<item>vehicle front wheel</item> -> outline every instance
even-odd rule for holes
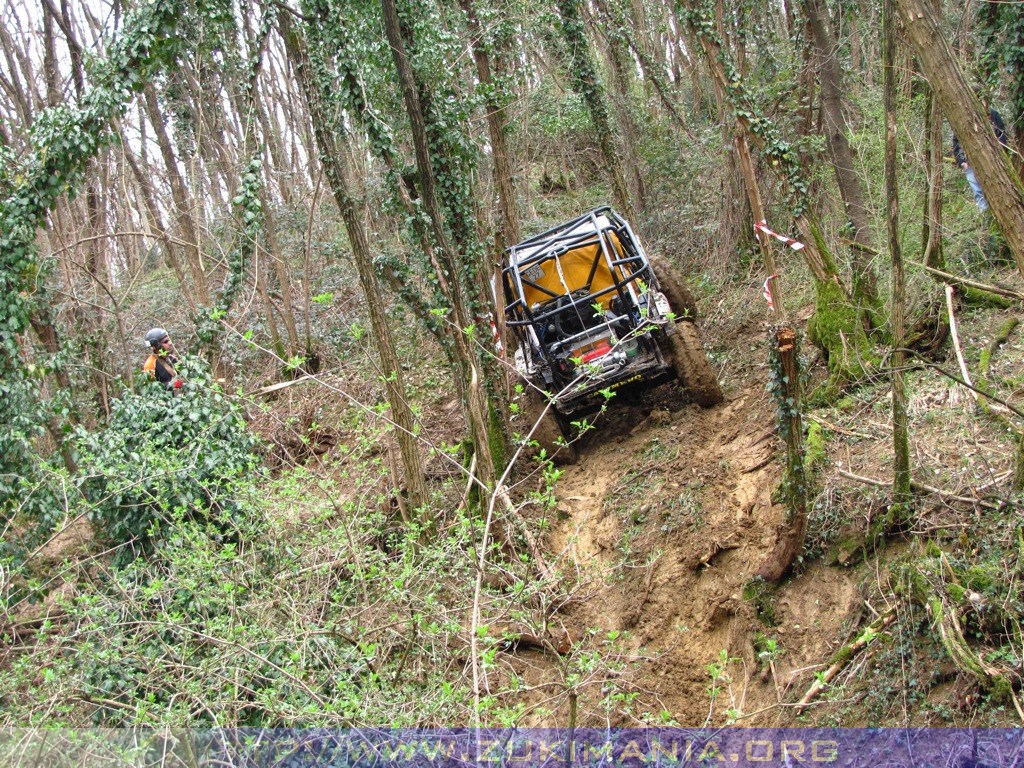
[[[576,463],[577,455],[576,448],[568,439],[564,432],[554,407],[549,407],[543,394],[528,384],[524,384],[525,390],[520,399],[521,413],[524,418],[524,423],[521,431],[524,436],[532,431],[531,441],[535,443],[537,452],[543,450],[546,456],[559,465]]]
[[[671,361],[676,377],[689,398],[702,407],[710,407],[721,403],[724,397],[721,387],[704,351],[694,323],[686,319],[675,324],[666,335],[671,352]]]
[[[657,281],[659,289],[667,299],[678,321],[685,320],[695,321],[697,317],[697,309],[696,302],[685,281],[676,269],[670,265],[662,256],[650,256],[649,260]]]

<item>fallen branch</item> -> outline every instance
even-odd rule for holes
[[[800,714],[821,691],[831,683],[856,655],[868,647],[875,639],[879,633],[895,621],[897,613],[894,606],[870,625],[851,643],[839,649],[833,657],[831,666],[823,673],[817,675],[814,682],[797,705],[796,713]]]
[[[990,361],[992,356],[997,352],[1000,347],[1008,341],[1010,335],[1016,328],[1020,322],[1019,318],[1013,317],[1005,321],[1003,325],[987,347],[987,351],[986,361]],[[988,362],[980,366],[983,375],[987,375]]]
[[[1020,428],[1011,421],[1006,414],[1010,412],[1010,408],[987,393],[990,388],[987,380],[991,364],[992,357],[1001,346],[1006,343],[1010,335],[1020,322],[1018,318],[1008,318],[980,356],[978,368],[979,372],[977,392],[981,395],[981,399],[975,398],[978,402],[979,406],[986,414],[994,417],[1013,433],[1019,436],[1023,433]]]
[[[244,396],[257,396],[269,394],[292,386],[312,379],[315,377],[309,373],[298,378],[291,380],[270,385],[249,392]]]
[[[826,420],[817,415],[809,415],[808,418],[823,427],[831,431],[850,436],[865,439],[873,439],[872,435],[863,432],[859,432],[842,427]]]
[[[28,637],[46,626],[63,623],[69,619],[69,614],[63,611],[51,613],[35,618],[0,624],[0,637],[9,633],[13,641],[26,641]]]
[[[966,639],[955,608],[946,604],[940,595],[933,593],[928,597],[927,605],[944,647],[949,657],[957,668],[974,676],[985,689],[991,689],[1000,681],[1007,683],[1010,695],[1020,719],[1024,724],[1024,712],[1012,684],[1021,682],[1015,670],[1004,669],[986,661],[970,647]]]
[[[766,457],[749,467],[740,470],[740,474],[749,474],[762,469],[772,463],[775,457],[770,453]]]
[[[1008,298],[1024,301],[1024,295],[1014,290],[982,283],[952,274],[918,262],[908,261],[907,263],[921,268],[933,275],[955,286],[963,286],[972,288]]]
[[[948,314],[950,332],[957,360],[964,380],[969,386],[969,393],[977,404],[979,400],[979,396],[977,388],[974,385],[965,363],[959,339],[958,328],[953,306],[953,286],[949,284],[945,284],[945,292]]]
[[[506,513],[515,525],[524,540],[537,568],[538,573],[542,580],[549,581],[554,577],[552,571],[546,560],[536,539],[533,535],[527,522],[514,506],[507,492],[502,488],[496,493],[505,508]]]
[[[942,498],[953,501],[981,506],[988,509],[996,510],[1000,509],[1001,505],[981,499],[961,496],[917,481],[911,480],[911,489],[917,492],[937,495]],[[837,473],[843,477],[864,484],[887,489],[892,487],[892,483],[854,474],[842,469],[837,469]]]
[[[977,406],[986,415],[991,417],[1015,436],[1016,443],[1015,454],[1015,479],[1013,485],[1014,490],[1020,490],[1024,485],[1024,431],[1008,417],[1007,413],[1012,412],[1020,416],[1020,411],[973,384],[970,380],[960,347],[952,304],[952,286],[946,285],[946,293],[950,330],[959,364],[966,383]],[[1006,322],[981,357],[980,368],[981,379],[978,383],[984,385],[992,353],[1006,341],[1018,322],[1015,317]]]

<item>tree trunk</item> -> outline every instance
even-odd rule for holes
[[[438,198],[432,157],[429,149],[426,127],[415,74],[407,54],[405,39],[395,0],[382,0],[385,32],[390,45],[412,134],[423,207],[431,223],[442,278],[447,286],[447,299],[451,305],[452,336],[466,408],[468,426],[477,460],[478,481],[485,493],[493,492],[497,474],[490,436],[489,409],[480,370],[471,340],[466,336],[466,330],[474,326],[462,282],[457,258],[447,233]]]
[[[203,268],[199,251],[199,239],[197,226],[192,213],[192,205],[175,156],[174,150],[167,132],[158,102],[155,87],[148,83],[144,88],[144,94],[148,115],[156,136],[168,177],[175,209],[176,222],[184,242],[185,261],[188,265],[193,284],[193,289],[200,305],[209,307],[210,299],[207,276]]]
[[[292,298],[293,291],[292,283],[285,258],[277,236],[277,230],[270,200],[266,193],[261,191],[261,199],[264,213],[268,255],[277,278],[283,308],[281,313],[289,342],[288,351],[289,355],[295,355],[299,353],[300,343]]]
[[[148,221],[148,229],[152,231],[164,250],[163,256],[176,275],[183,300],[193,315],[197,308],[193,292],[186,289],[186,277],[178,253],[178,244],[173,242],[162,219],[150,173],[142,168],[131,147],[123,137],[123,131],[115,124],[115,130],[122,136],[121,145],[125,159],[135,179]]]
[[[261,247],[258,243],[255,251],[257,257],[253,266],[257,292],[264,307],[264,317],[274,353],[285,362],[290,359],[289,351],[283,343],[275,316],[275,309],[267,285],[267,261],[272,258],[265,247]]]
[[[718,109],[718,117],[722,128],[723,144],[732,143],[734,151],[728,153],[730,170],[724,192],[722,219],[723,224],[722,253],[723,263],[743,246],[751,244],[749,233],[754,232],[753,225],[766,217],[764,211],[746,131],[741,121],[737,120],[733,126],[729,125],[731,113],[727,95],[723,86],[718,79],[713,78],[712,83]],[[765,269],[767,278],[777,274],[774,258],[769,246],[764,238],[757,235],[756,239]],[[777,280],[773,286],[777,310],[781,313],[783,306]],[[745,205],[739,200],[733,200],[737,175]]]
[[[929,88],[926,103],[925,136],[925,157],[927,184],[924,206],[922,240],[923,262],[928,266],[944,270],[944,263],[942,231],[943,149],[942,121],[934,91]]]
[[[905,322],[904,269],[899,234],[899,208],[896,157],[897,150],[896,93],[894,66],[895,53],[893,0],[884,0],[883,24],[883,100],[886,119],[886,134],[884,172],[886,197],[888,201],[887,226],[892,269],[891,306],[892,341],[891,373],[894,461],[893,499],[899,515],[906,514],[906,508],[910,501],[910,469],[907,400],[903,369],[905,362]]]
[[[803,550],[808,520],[804,438],[802,423],[802,397],[800,385],[799,357],[796,334],[792,328],[783,327],[778,329],[772,355],[773,378],[778,406],[780,433],[785,442],[786,457],[785,462],[784,496],[787,504],[787,522],[779,531],[775,546],[758,570],[756,576],[773,585],[784,577]]]
[[[866,193],[856,167],[856,152],[847,139],[846,128],[846,112],[843,100],[842,74],[838,57],[838,43],[829,24],[823,0],[804,0],[804,6],[815,47],[826,129],[825,136],[840,193],[852,232],[850,254],[853,297],[868,311],[873,326],[878,319],[870,316],[880,310],[877,288],[877,278],[871,259],[876,250],[870,226],[870,216],[866,203]]]
[[[499,104],[491,69],[490,55],[482,39],[483,32],[471,0],[460,0],[460,4],[467,17],[470,35],[470,41],[478,79],[489,95],[484,106],[494,167],[494,176],[501,216],[501,225],[496,246],[499,253],[521,240],[519,220],[516,210],[516,197],[514,181],[505,137],[506,123],[506,112]]]
[[[712,34],[716,17],[722,18],[721,0],[713,7],[710,0],[681,0],[688,13],[687,26],[698,40],[713,80],[729,98],[731,108],[748,136],[777,168],[784,184],[792,212],[803,241],[801,253],[815,279],[816,309],[808,328],[809,335],[824,351],[828,359],[831,376],[822,393],[827,395],[849,382],[861,379],[876,359],[855,306],[850,304],[849,295],[839,278],[838,271],[816,218],[809,207],[809,193],[803,170],[790,144],[783,139],[770,119],[761,114],[721,43],[721,35]]]
[[[482,38],[483,32],[471,0],[459,0],[466,15],[470,34],[470,42],[478,79],[489,95],[484,106],[493,161],[493,173],[500,210],[500,224],[495,240],[495,255],[487,273],[496,288],[496,298],[488,297],[489,303],[495,304],[493,315],[498,339],[506,339],[501,270],[501,260],[504,249],[517,243],[522,239],[517,212],[515,185],[505,136],[506,126],[506,113],[498,102],[497,84],[492,76],[490,55]],[[494,372],[505,382],[505,389],[509,386],[508,368],[504,365]],[[498,353],[504,363],[507,350],[503,347]]]
[[[309,111],[323,170],[341,213],[352,249],[361,287],[364,293],[380,360],[382,376],[396,429],[396,435],[404,467],[408,489],[409,508],[416,511],[421,509],[427,498],[427,489],[415,431],[415,417],[410,407],[404,377],[388,322],[382,292],[372,265],[373,255],[357,202],[350,193],[343,164],[347,149],[338,144],[337,139],[341,132],[333,130],[324,104],[325,98],[312,70],[304,43],[294,29],[288,10],[279,9],[278,19],[288,54],[294,67]],[[423,519],[424,527],[428,527],[429,521]]]
[[[918,56],[923,72],[934,90],[940,106],[958,138],[984,190],[992,212],[1015,259],[1020,272],[1024,275],[1024,186],[1009,156],[1002,148],[994,133],[985,108],[978,97],[974,95],[940,26],[931,0],[895,0],[908,38]]]
[[[629,25],[622,23],[600,24],[588,13],[588,18],[596,33],[606,41],[606,53],[612,97],[611,101],[621,133],[621,141],[626,169],[630,179],[630,198],[634,203],[635,212],[641,214],[645,211],[647,193],[640,155],[637,149],[639,132],[634,115],[634,111],[643,116],[643,108],[635,108],[631,102],[630,87],[633,80],[632,71],[635,67],[634,59],[629,55],[629,48],[621,29]],[[597,10],[607,18],[612,18],[604,3],[597,2]]]
[[[556,0],[556,6],[561,18],[561,27],[571,68],[570,73],[573,87],[587,106],[609,177],[616,206],[629,221],[635,218],[634,211],[619,156],[615,145],[603,89],[593,62],[583,23],[580,17],[579,0]]]

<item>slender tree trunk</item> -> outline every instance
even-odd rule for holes
[[[53,360],[59,360],[58,356],[61,349],[60,340],[51,318],[49,308],[44,306],[30,320],[32,328],[43,347]],[[51,410],[46,417],[46,428],[54,442],[66,468],[71,475],[76,475],[78,468],[70,442],[65,437],[63,426]],[[52,365],[47,378],[51,384],[55,384],[58,391],[71,392],[71,381],[63,364]],[[75,420],[69,416],[68,420],[72,425]]]
[[[779,431],[785,442],[785,477],[782,489],[787,508],[787,521],[778,532],[774,547],[756,572],[756,576],[771,584],[776,583],[786,575],[804,549],[808,518],[806,465],[802,417],[803,402],[800,379],[798,340],[793,329],[785,325],[777,330],[771,361],[779,418]]]
[[[292,297],[293,292],[292,283],[288,268],[277,234],[277,230],[271,202],[265,192],[261,192],[261,201],[263,206],[268,255],[276,276],[281,296],[282,308],[281,314],[289,342],[288,349],[289,355],[299,354],[300,344]]]
[[[615,202],[626,219],[635,219],[634,210],[623,171],[623,164],[616,149],[603,89],[599,80],[580,15],[579,0],[554,0],[561,19],[561,26],[570,64],[573,87],[587,105],[609,177]]]
[[[147,84],[143,90],[148,114],[162,155],[170,186],[175,209],[176,223],[184,243],[185,260],[188,265],[193,284],[193,289],[200,305],[210,306],[210,298],[207,276],[203,268],[199,251],[199,240],[198,229],[192,213],[192,206],[160,109],[155,88],[152,84]]]
[[[76,308],[82,325],[80,336],[88,355],[89,371],[95,385],[103,412],[109,412],[106,390],[106,362],[101,339],[102,318],[98,315],[104,298],[101,290],[106,290],[108,272],[107,223],[101,188],[105,185],[105,163],[92,159],[85,183],[85,220],[84,269],[90,279],[85,290],[86,302]],[[58,90],[53,22],[61,28],[70,55],[72,79],[77,97],[81,98],[85,88],[84,69],[82,61],[82,50],[70,22],[66,0],[62,0],[61,11],[57,10],[51,0],[43,0],[44,30],[46,34],[44,61],[46,73],[47,103],[51,105],[60,103],[63,97]]]
[[[642,116],[646,110],[633,106],[630,91],[633,79],[631,71],[635,66],[622,30],[628,25],[614,23],[601,25],[588,14],[588,19],[594,29],[595,36],[606,41],[606,53],[612,97],[611,101],[621,133],[621,144],[623,149],[625,165],[630,184],[630,198],[634,203],[635,212],[641,214],[645,211],[647,194],[645,180],[643,175],[640,154],[637,148],[639,131],[634,116],[634,111]],[[597,8],[605,18],[615,18],[599,1]]]
[[[412,134],[423,206],[431,222],[441,274],[448,289],[446,298],[451,302],[454,344],[467,412],[467,420],[477,460],[478,478],[485,492],[493,491],[497,473],[490,438],[489,411],[480,370],[473,347],[464,330],[474,325],[461,279],[458,262],[447,233],[437,194],[436,183],[416,77],[410,62],[395,0],[382,0],[385,32],[390,45]]]
[[[124,157],[134,177],[148,222],[148,229],[154,233],[162,248],[164,257],[176,276],[182,297],[190,311],[194,314],[197,308],[193,292],[185,289],[186,277],[178,252],[178,245],[173,242],[163,221],[153,187],[151,175],[143,169],[127,141],[122,138],[121,144]],[[123,132],[118,125],[115,129],[123,136]]]
[[[257,292],[263,305],[264,311],[264,316],[272,347],[276,355],[283,360],[288,361],[290,357],[289,351],[283,343],[275,316],[275,308],[267,284],[267,262],[273,258],[267,249],[257,245],[255,250],[256,258],[254,266],[254,274]]]
[[[743,247],[751,244],[750,233],[754,232],[753,225],[766,217],[764,211],[746,131],[742,123],[738,120],[730,125],[731,113],[727,95],[723,86],[717,79],[713,78],[712,83],[718,110],[718,118],[721,125],[723,144],[732,144],[734,151],[728,153],[729,174],[726,180],[722,206],[722,258],[724,263]],[[766,272],[766,277],[777,274],[773,255],[766,241],[760,237],[756,237]],[[742,200],[734,200],[737,178],[741,188]],[[783,305],[780,295],[776,295],[776,307],[781,313]],[[775,282],[774,290],[778,290],[778,281]]]
[[[672,120],[680,129],[685,131],[687,127],[686,119],[678,107],[669,91],[669,87],[665,80],[663,70],[659,64],[651,59],[649,55],[638,46],[634,36],[630,35],[627,28],[623,33],[628,41],[630,48],[635,56],[640,67],[642,79],[653,86],[661,104]]]
[[[877,278],[871,258],[877,252],[870,226],[870,216],[866,203],[866,193],[856,165],[856,152],[847,138],[846,111],[843,101],[842,74],[838,58],[838,43],[829,23],[823,0],[803,0],[815,48],[826,128],[825,135],[837,182],[851,229],[850,259],[853,297],[864,304],[870,316],[880,309],[877,288]]]
[[[804,242],[804,247],[801,251],[816,280],[823,282],[837,282],[837,271],[831,259],[831,255],[822,251],[823,239],[818,231],[818,223],[805,212],[795,217]],[[746,109],[746,105],[736,105],[729,94],[729,82],[722,60],[721,45],[705,34],[693,34],[698,40],[713,81],[730,102],[730,106],[737,115],[737,121],[744,127],[744,135],[752,142],[765,143],[750,128],[750,116]],[[683,0],[685,5],[693,7],[693,0]],[[789,169],[780,168],[779,173],[786,174]],[[705,4],[701,9],[707,9]],[[787,178],[787,183],[793,180]]]
[[[816,311],[809,325],[809,335],[827,354],[831,375],[825,393],[863,377],[875,358],[856,308],[850,301],[819,224],[809,207],[809,195],[803,169],[797,161],[795,152],[783,139],[770,119],[761,114],[746,88],[741,77],[721,44],[721,36],[713,34],[716,11],[710,0],[681,0],[688,13],[688,25],[699,42],[712,78],[729,98],[732,109],[750,138],[768,156],[783,180],[793,215],[803,241],[801,253],[815,279]]]
[[[1013,254],[1020,272],[1024,275],[1024,186],[1009,156],[1002,148],[994,133],[985,108],[970,87],[941,28],[931,0],[895,0],[908,38],[916,53],[923,72],[934,90],[940,106],[958,138],[984,190],[992,212]]]
[[[888,202],[887,228],[892,267],[891,314],[893,344],[891,371],[894,461],[893,498],[902,515],[910,499],[910,471],[907,400],[903,369],[905,362],[905,326],[904,269],[899,236],[899,207],[896,162],[897,143],[896,102],[896,91],[894,67],[894,54],[895,50],[893,0],[884,0],[883,21],[883,99],[886,118],[885,189]]]
[[[404,376],[395,347],[380,286],[372,264],[373,254],[359,209],[366,203],[358,203],[351,194],[343,165],[346,151],[337,141],[338,132],[332,130],[321,89],[315,78],[304,43],[294,28],[288,11],[279,9],[278,19],[289,57],[295,70],[310,116],[323,170],[340,211],[353,253],[361,288],[364,293],[380,360],[382,376],[396,429],[396,435],[404,467],[410,510],[420,510],[427,499],[427,489],[416,437],[415,417],[408,402]],[[424,527],[429,526],[429,521],[423,519]]]
[[[266,316],[273,343],[280,356],[289,359],[298,354],[300,347],[292,296],[293,291],[287,265],[279,242],[272,200],[265,185],[259,192],[264,220],[265,247],[259,250],[263,262],[258,269],[257,284],[266,308]],[[234,129],[236,142],[247,159],[257,155],[260,144],[268,141],[261,128],[260,115],[264,112],[255,75],[244,90],[237,88],[231,89],[231,101],[237,114],[245,117],[245,124]],[[277,279],[282,306],[279,312],[288,338],[288,345],[283,344],[281,336],[273,317],[274,306],[271,302],[267,282],[268,270],[271,266]],[[249,38],[251,54],[261,62],[258,69],[262,68],[264,40],[254,37]],[[218,118],[213,126],[220,136],[219,145],[228,144]],[[236,183],[230,177],[226,180],[229,196],[234,199]],[[226,155],[221,155],[221,162],[228,163]]]
[[[701,83],[698,60],[700,45],[690,26],[681,19],[676,13],[676,23],[682,35],[685,46],[687,66],[691,87],[691,99],[693,114],[700,115],[710,112],[704,88]]]
[[[499,253],[521,240],[519,220],[516,210],[516,193],[505,135],[506,127],[506,112],[498,103],[498,95],[494,90],[496,85],[492,76],[491,57],[482,39],[483,33],[471,0],[460,0],[460,4],[467,17],[472,51],[478,79],[489,95],[484,106],[492,152],[495,182],[501,215],[501,225],[496,246]]]
[[[924,206],[922,242],[923,262],[928,266],[944,270],[944,263],[942,230],[943,150],[942,121],[934,91],[929,87],[926,103],[925,128],[925,156],[927,184]]]
[[[489,96],[484,106],[492,152],[493,173],[500,210],[500,224],[495,240],[495,256],[487,274],[495,287],[496,298],[488,297],[488,303],[495,304],[493,315],[498,339],[506,339],[505,318],[502,309],[504,301],[501,271],[501,259],[504,249],[522,240],[517,212],[515,185],[505,136],[506,126],[506,113],[498,102],[497,86],[491,72],[491,58],[483,39],[483,32],[471,0],[460,0],[460,4],[466,14],[477,77],[483,87],[487,88]],[[493,373],[509,387],[509,368],[503,365]],[[507,351],[503,346],[499,353],[503,364]]]

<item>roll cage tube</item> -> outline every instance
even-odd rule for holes
[[[522,327],[550,321],[555,317],[585,304],[590,305],[613,293],[627,306],[627,292],[634,301],[637,297],[629,288],[634,283],[650,276],[649,264],[629,225],[609,207],[605,206],[531,238],[508,249],[508,266],[503,268],[503,282],[508,303],[504,309],[508,325]],[[596,246],[584,285],[566,285],[561,272],[560,258],[568,254],[580,259],[583,250]],[[545,275],[532,279],[525,273],[550,261],[555,262],[562,284],[560,292],[539,282]],[[607,286],[595,292],[589,291],[602,264],[606,269],[610,280]],[[532,307],[526,299],[528,290],[535,294],[534,298],[549,297],[541,302],[534,301]],[[539,305],[548,310],[534,313],[534,307]],[[585,295],[575,298],[571,295],[585,289]],[[570,301],[556,301],[565,297]]]

